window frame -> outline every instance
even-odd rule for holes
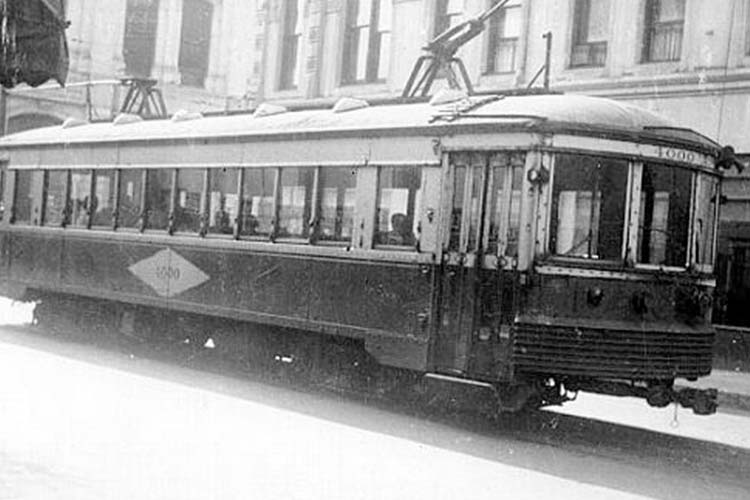
[[[376,172],[376,180],[374,196],[374,212],[372,216],[374,222],[373,227],[373,232],[371,236],[372,248],[380,250],[390,250],[406,252],[416,252],[419,248],[419,236],[414,229],[419,222],[419,208],[417,202],[417,192],[421,191],[423,187],[423,171],[424,167],[421,165],[401,165],[397,166],[389,165],[377,165]],[[379,224],[381,196],[382,191],[381,182],[384,169],[393,169],[394,174],[400,170],[411,169],[415,169],[418,174],[418,179],[414,195],[410,191],[407,197],[406,220],[411,222],[411,233],[414,240],[414,244],[408,245],[381,243],[379,241],[380,226]],[[390,227],[390,218],[394,214],[389,214],[389,221],[388,226]],[[424,203],[424,199],[420,202]]]
[[[43,227],[54,228],[64,228],[69,224],[70,212],[70,197],[71,175],[70,169],[62,169],[56,168],[54,169],[44,169],[42,171],[41,212],[39,220],[39,225]],[[63,188],[63,205],[61,213],[61,220],[54,224],[47,224],[48,212],[48,203],[49,177],[51,172],[63,172],[65,176],[65,184]]]
[[[339,77],[339,85],[343,86],[382,83],[387,82],[387,76],[382,76],[384,68],[383,59],[389,61],[389,57],[383,58],[383,34],[390,34],[393,28],[389,25],[387,30],[381,30],[380,19],[381,1],[390,2],[394,0],[345,0],[343,20],[342,37],[341,67]],[[360,46],[360,32],[364,29],[368,29],[367,47],[364,53],[364,78],[358,78],[358,72],[362,50]],[[368,24],[358,24],[360,8],[363,2],[369,2],[370,14]],[[389,10],[392,14],[392,3]],[[388,42],[390,51],[390,36]],[[356,9],[351,6],[356,4]]]
[[[214,167],[206,169],[205,194],[205,229],[202,235],[208,238],[233,239],[240,239],[239,233],[242,205],[242,185],[244,178],[244,168],[232,165],[221,167]],[[214,232],[210,230],[211,204],[212,184],[212,179],[211,172],[220,171],[223,170],[229,171],[236,170],[235,179],[237,186],[234,193],[227,192],[222,194],[234,194],[237,198],[237,213],[235,217],[230,220],[231,233]]]
[[[589,27],[591,20],[591,3],[598,0],[573,0],[573,17],[572,32],[569,65],[570,69],[606,67],[607,62],[609,40],[590,40]],[[579,61],[576,56],[581,48],[585,48],[585,58]],[[608,6],[608,21],[611,14],[612,4],[611,1]]]
[[[302,31],[301,27],[304,16],[304,11],[300,9],[300,0],[287,0],[283,2],[283,10],[281,24],[281,32],[279,76],[277,86],[277,90],[281,91],[298,89],[299,85],[300,69],[300,64]]]
[[[658,10],[662,5],[663,0],[646,0],[643,20],[643,34],[641,56],[641,64],[656,63],[672,63],[681,61],[684,48],[685,25],[687,13],[686,0],[675,0],[682,3],[682,18],[678,20],[662,21],[657,20]],[[665,26],[671,29],[679,27],[675,32],[679,31],[679,37],[674,50],[675,54],[670,55],[668,54],[663,57],[655,57],[653,50],[656,32],[657,29]]]
[[[632,175],[634,162],[629,158],[617,155],[606,154],[601,151],[572,151],[560,150],[553,153],[552,169],[549,181],[549,209],[547,217],[547,236],[544,247],[544,252],[553,261],[557,262],[582,263],[593,266],[610,266],[614,263],[620,264],[628,258],[628,246],[630,241],[632,208],[631,207],[635,194],[633,188]],[[561,155],[570,156],[582,156],[591,158],[598,162],[604,159],[625,163],[627,181],[624,193],[624,202],[622,214],[622,230],[620,250],[620,257],[612,259],[600,258],[589,255],[573,255],[557,254],[553,249],[553,243],[556,243],[557,238],[555,234],[556,224],[553,220],[560,209],[554,204],[555,179],[559,172],[561,163],[560,159]],[[592,196],[592,217],[594,208],[594,200]]]
[[[173,185],[172,207],[170,211],[170,234],[190,236],[194,235],[201,236],[205,236],[206,224],[206,211],[205,207],[207,195],[208,168],[188,166],[175,168]],[[197,218],[197,227],[195,231],[191,230],[182,230],[177,226],[180,215],[179,211],[184,208],[179,205],[180,171],[198,171],[201,175],[201,185],[199,195]]]
[[[174,211],[176,192],[176,177],[177,167],[160,168],[156,167],[144,167],[145,176],[145,180],[143,184],[143,190],[144,194],[142,202],[144,217],[143,215],[141,232],[148,232],[152,233],[165,232],[171,235],[174,233]],[[151,187],[149,172],[163,172],[165,171],[170,174],[170,192],[166,209],[166,216],[167,218],[165,227],[151,227],[153,210],[151,206],[149,195]]]
[[[92,181],[92,200],[96,199],[97,201],[90,214],[89,228],[96,229],[106,229],[117,230],[119,223],[119,201],[120,181],[121,169],[115,168],[105,167],[93,170]],[[111,209],[112,210],[111,219],[109,224],[95,224],[95,216],[100,203],[98,199],[96,187],[100,171],[113,172],[113,185],[110,192],[114,193],[113,203]]]
[[[491,17],[487,28],[486,45],[486,54],[484,58],[484,62],[483,75],[494,75],[511,74],[517,71],[517,62],[518,51],[520,47],[521,35],[515,36],[506,36],[506,23],[508,10],[509,11],[518,9],[521,22],[523,22],[523,0],[517,0],[517,2],[500,8],[500,12]],[[500,49],[505,44],[512,45],[512,55],[510,68],[504,68],[498,69],[496,62],[496,56]],[[489,7],[495,4],[502,0],[490,0]]]
[[[313,218],[314,230],[311,234],[311,242],[317,245],[328,246],[338,246],[347,247],[351,246],[354,238],[355,228],[357,189],[357,172],[355,167],[339,166],[322,167],[318,166],[315,179],[315,202],[313,208]],[[324,173],[329,169],[345,169],[353,172],[354,183],[353,188],[355,196],[355,202],[352,213],[352,226],[350,230],[350,235],[348,239],[331,239],[322,237],[323,203],[324,190],[323,181]],[[343,187],[344,195],[342,208],[345,210],[346,194],[346,187],[341,185],[336,185],[337,190]],[[342,227],[344,219],[342,216]],[[338,200],[338,191],[337,193],[337,202]],[[338,203],[336,208],[338,210]],[[334,227],[336,225],[334,220]]]

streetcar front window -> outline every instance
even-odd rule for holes
[[[641,180],[641,193],[638,230],[638,263],[684,267],[687,263],[687,253],[689,222],[690,217],[691,173],[688,169],[652,164],[644,164]]]
[[[561,154],[556,156],[553,186],[550,250],[554,255],[607,260],[617,260],[623,258],[623,237],[625,221],[626,193],[628,182],[628,162],[624,160],[573,154]]]

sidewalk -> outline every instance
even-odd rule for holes
[[[737,371],[718,370],[714,369],[710,376],[698,380],[694,382],[690,382],[683,380],[679,380],[676,385],[687,387],[693,387],[702,389],[711,388],[715,388],[719,390],[718,399],[719,409],[723,408],[730,408],[750,412],[750,373]]]

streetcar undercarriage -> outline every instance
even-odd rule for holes
[[[396,393],[449,401],[472,399],[468,405],[486,413],[510,414],[564,403],[575,399],[579,391],[615,396],[643,398],[650,406],[665,407],[674,403],[703,416],[716,412],[717,390],[674,387],[674,380],[631,381],[562,376],[546,373],[517,373],[512,379],[488,382],[460,376],[437,373],[423,373],[380,365],[366,350],[361,340],[266,326],[202,315],[43,292],[29,292],[26,299],[35,301],[34,323],[50,333],[74,334],[81,340],[96,342],[99,338],[118,336],[124,341],[142,344],[159,349],[180,351],[188,361],[209,351],[224,362],[239,365],[260,373],[308,382],[312,380],[331,389],[347,391],[368,391],[375,397]]]

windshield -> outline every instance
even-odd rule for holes
[[[624,160],[584,155],[561,154],[556,157],[553,189],[550,248],[551,253],[556,255],[611,260],[622,258],[628,171],[628,162]]]
[[[642,172],[638,232],[638,262],[649,264],[684,267],[687,263],[687,251],[690,211],[691,172],[687,169],[647,163],[643,165]]]

